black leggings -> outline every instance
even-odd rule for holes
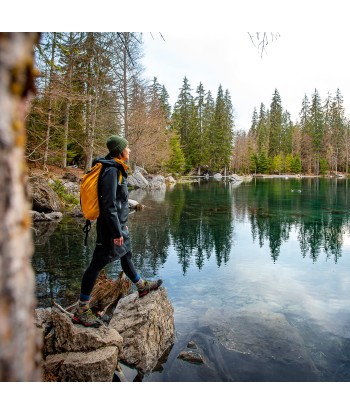
[[[92,260],[90,264],[86,270],[83,275],[81,286],[81,294],[84,297],[89,297],[91,293],[97,278],[100,272],[109,262],[94,255]],[[124,272],[127,276],[133,283],[137,282],[139,278],[136,271],[132,261],[132,254],[130,251],[120,258],[122,268]]]

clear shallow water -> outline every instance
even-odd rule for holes
[[[257,179],[247,183],[234,184],[214,181],[175,186],[171,191],[157,192],[131,191],[130,197],[145,205],[147,209],[130,214],[129,224],[135,263],[143,276],[161,276],[174,308],[176,341],[160,370],[144,377],[145,381],[350,381],[350,237],[349,182],[345,180],[313,179]],[[81,275],[89,262],[94,244],[94,233],[90,238],[88,248],[83,247],[82,221],[67,219],[51,229],[45,237],[37,230],[33,263],[37,278],[37,298],[40,306],[49,306],[52,298],[64,305],[72,304],[79,292]],[[190,340],[194,340],[207,364],[196,365],[177,359],[179,352],[185,349]],[[117,275],[120,266],[118,261],[107,268],[108,276]]]

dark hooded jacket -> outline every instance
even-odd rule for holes
[[[128,202],[127,173],[122,165],[118,163],[108,154],[104,159],[97,159],[93,162],[103,161],[103,168],[101,171],[99,179],[99,197],[100,215],[97,220],[97,236],[96,247],[103,247],[98,250],[99,254],[105,262],[111,262],[123,256],[131,250],[129,234],[127,227],[129,209]],[[124,244],[120,246],[115,245],[113,239],[122,237],[124,238]]]

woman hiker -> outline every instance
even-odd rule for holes
[[[93,313],[89,306],[90,295],[100,271],[110,262],[120,259],[122,268],[127,277],[136,285],[140,298],[153,290],[158,289],[162,283],[162,280],[150,281],[140,278],[132,261],[132,255],[127,224],[129,209],[128,203],[127,172],[128,166],[124,163],[129,160],[130,151],[127,139],[113,134],[107,141],[108,154],[105,159],[111,162],[101,170],[99,184],[100,214],[97,220],[97,236],[96,245],[91,262],[83,275],[78,307],[72,319],[74,323],[78,323],[90,327],[99,327],[102,323]]]

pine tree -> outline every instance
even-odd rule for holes
[[[272,164],[271,168],[274,173],[281,174],[281,173],[283,169],[283,158],[282,154],[277,154],[279,155],[275,155],[272,160]]]
[[[230,166],[230,162],[232,153],[233,139],[233,120],[231,99],[228,91],[226,91],[224,96],[221,84],[218,89],[217,97],[215,105],[214,122],[214,126],[211,146],[212,150],[211,159],[211,167],[215,170],[219,171]]]
[[[290,118],[290,115],[288,111],[284,111],[282,115],[281,136],[281,152],[284,156],[285,155],[289,153],[292,153],[293,149],[293,124]]]
[[[312,96],[310,111],[310,135],[312,140],[313,152],[315,159],[315,165],[314,170],[317,175],[320,170],[320,161],[323,144],[324,132],[324,116],[320,97],[318,92],[315,88],[314,94]]]
[[[334,99],[331,104],[330,115],[330,130],[331,144],[334,149],[335,155],[334,160],[335,164],[334,168],[337,173],[339,162],[345,160],[341,157],[344,153],[343,151],[345,148],[345,122],[343,102],[343,98],[341,94],[338,88]]]
[[[231,167],[230,165],[232,157],[233,144],[234,134],[233,136],[234,122],[234,111],[230,94],[228,89],[226,89],[224,97],[225,106],[226,124],[226,128],[224,140],[224,151],[227,152],[227,157],[225,161],[225,166]]]
[[[301,130],[303,135],[304,136],[309,134],[310,128],[310,103],[306,94],[305,94],[304,98],[302,102],[302,107],[300,113],[299,112]]]
[[[301,137],[300,150],[300,154],[303,161],[304,167],[305,172],[312,172],[313,153],[312,149],[311,128],[311,115],[310,102],[306,94],[305,94],[304,98],[302,102],[302,106],[301,110],[299,114],[300,120],[300,131]]]
[[[203,165],[209,165],[212,151],[211,144],[214,131],[215,103],[211,93],[211,91],[207,91],[203,112],[203,122],[202,127],[203,133],[203,138],[202,143],[203,143],[201,152],[202,154],[201,159]]]
[[[261,103],[260,108],[258,121],[257,132],[257,149],[258,155],[262,153],[262,152],[267,153],[268,151],[268,116],[265,110],[265,107],[263,103]]]
[[[270,107],[270,114],[269,143],[269,155],[273,157],[274,156],[280,153],[281,149],[282,121],[282,110],[281,99],[279,93],[277,89],[275,89]]]
[[[302,171],[302,165],[301,160],[299,155],[297,155],[293,157],[293,160],[291,166],[291,173],[296,174],[300,174]]]
[[[163,109],[165,115],[168,121],[170,120],[171,114],[171,106],[169,103],[169,95],[167,90],[165,86],[163,84],[162,87],[160,97],[160,99]]]
[[[249,133],[252,137],[256,138],[258,129],[258,125],[259,119],[256,107],[254,107],[252,118],[251,125],[249,132]]]
[[[180,142],[184,152],[186,158],[190,157],[190,131],[191,119],[193,115],[193,98],[191,94],[191,88],[188,80],[185,76],[183,83],[180,93],[176,102],[174,106],[174,110],[172,118],[172,124],[173,128],[177,131],[180,137]]]
[[[178,135],[174,133],[170,140],[170,156],[166,166],[169,172],[176,176],[180,176],[185,170],[186,164],[185,157],[180,144],[180,139]]]

